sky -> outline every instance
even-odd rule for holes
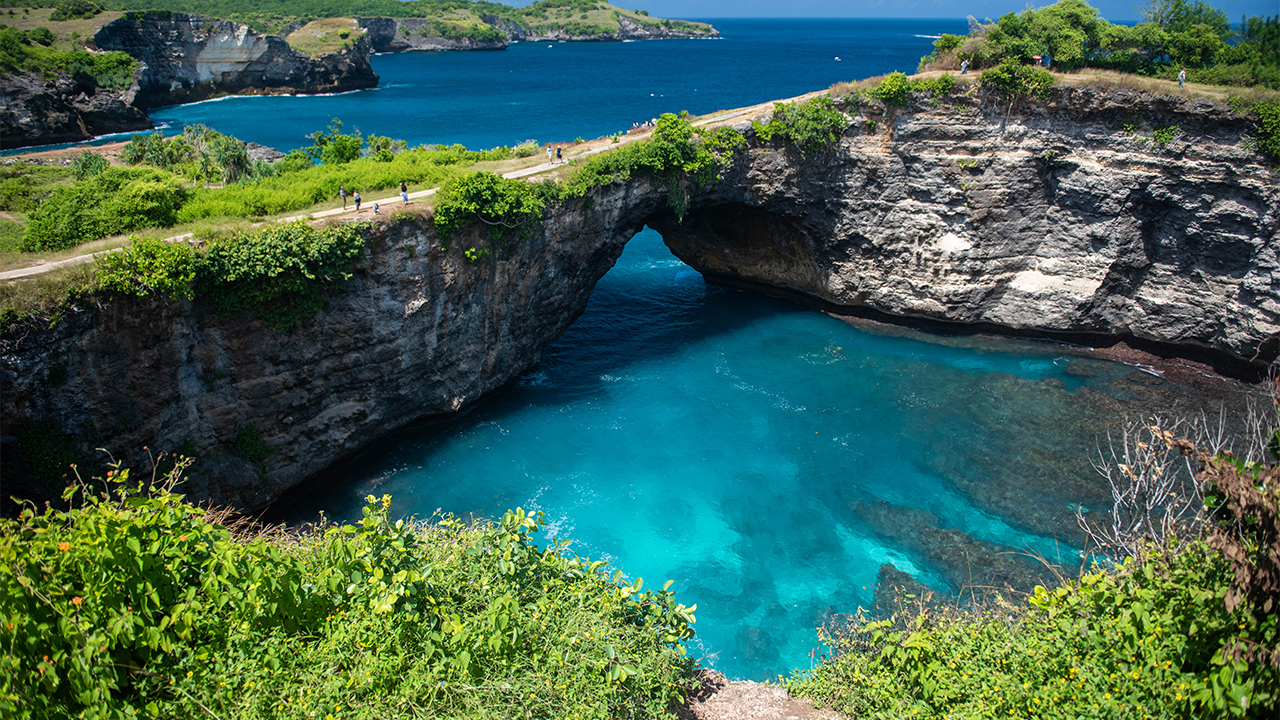
[[[643,9],[658,17],[686,19],[729,17],[884,17],[961,18],[973,15],[979,19],[996,18],[1010,11],[1022,11],[1027,5],[1026,0],[787,0],[780,2],[776,0],[612,0],[615,5],[632,9]],[[1225,11],[1233,24],[1238,23],[1241,15],[1280,15],[1280,0],[1208,0],[1209,4]],[[1141,16],[1141,8],[1147,4],[1146,0],[1088,0],[1107,20],[1115,22],[1138,20]],[[1037,7],[1049,5],[1051,1],[1029,3]],[[527,5],[529,2],[518,1],[510,4]]]

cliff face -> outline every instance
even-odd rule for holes
[[[504,34],[505,40],[481,41],[470,38],[448,38],[433,34],[432,21],[428,19],[412,18],[355,18],[360,26],[366,30],[374,52],[398,52],[412,50],[504,50],[510,42],[535,41],[613,41],[659,39],[719,38],[719,31],[699,32],[669,28],[658,23],[644,25],[624,16],[618,17],[619,31],[586,35],[570,33],[562,29],[528,29],[508,18],[492,15],[481,15],[480,20]]]
[[[131,13],[99,29],[93,40],[100,49],[123,51],[144,63],[135,103],[141,107],[190,102],[228,94],[329,93],[376,87],[378,80],[369,63],[370,43],[362,37],[342,51],[313,59],[294,50],[281,37],[259,34],[246,25],[181,13],[146,13]]]
[[[545,236],[513,244],[498,260],[470,264],[458,250],[444,254],[429,222],[407,220],[379,226],[368,245],[365,263],[351,283],[314,318],[287,334],[263,325],[246,314],[229,318],[207,315],[187,303],[122,299],[66,317],[53,327],[37,323],[0,338],[0,412],[5,436],[19,417],[53,421],[86,448],[107,447],[130,462],[145,459],[144,445],[157,452],[180,448],[200,454],[199,475],[184,488],[193,498],[258,509],[294,485],[395,428],[424,417],[454,412],[533,365],[544,346],[562,334],[583,310],[596,282],[612,265],[636,227],[621,228],[607,207],[632,209],[631,188],[618,187],[602,194],[595,213],[550,218]],[[260,467],[229,454],[238,430],[252,422],[273,451]]]
[[[1276,256],[1280,180],[1246,144],[1247,124],[1220,107],[1127,93],[1066,89],[1051,101],[1018,107],[977,96],[942,105],[854,112],[839,148],[807,160],[791,148],[754,139],[717,184],[689,188],[689,212],[677,223],[668,203],[669,189],[637,177],[549,211],[542,233],[469,264],[458,249],[472,243],[459,239],[444,253],[428,221],[386,221],[371,232],[365,265],[316,317],[285,334],[244,316],[214,317],[189,304],[118,299],[68,316],[53,327],[31,322],[0,337],[0,435],[22,417],[55,423],[88,448],[198,451],[203,475],[187,489],[196,498],[256,508],[391,430],[417,419],[456,411],[524,370],[581,313],[596,282],[612,266],[626,241],[646,223],[660,231],[673,251],[712,280],[776,292],[830,309],[994,327],[1038,335],[1134,336],[1173,346],[1206,349],[1225,358],[1250,358],[1263,340],[1280,332],[1280,265]],[[253,422],[273,451],[259,467],[228,455],[238,430]],[[1173,141],[1160,146],[1149,141],[1151,125],[1180,127]]]
[[[153,127],[146,114],[132,105],[137,88],[136,84],[124,91],[111,91],[101,87],[90,77],[61,75],[49,80],[37,74],[24,73],[0,79],[0,147],[9,148],[46,144],[83,141],[104,134],[144,130]]]
[[[399,52],[411,50],[501,50],[506,48],[508,43],[505,39],[491,42],[479,41],[472,38],[447,38],[432,34],[432,21],[418,18],[369,18],[357,17],[356,20],[360,27],[367,31],[367,36],[374,52]]]
[[[843,312],[874,311],[889,315],[995,327],[1034,335],[1087,334],[1136,337],[1168,344],[1201,347],[1240,358],[1275,356],[1274,334],[1280,333],[1280,262],[1276,240],[1280,222],[1280,176],[1248,147],[1249,125],[1224,105],[1119,90],[1064,88],[1049,101],[1014,107],[991,96],[970,96],[934,107],[923,102],[912,109],[856,111],[840,150],[803,162],[793,149],[754,148],[718,185],[692,192],[691,207],[682,224],[665,217],[652,220],[676,255],[714,281],[765,288]],[[1152,139],[1152,127],[1176,128],[1173,140],[1161,145]]]

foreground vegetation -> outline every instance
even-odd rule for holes
[[[1102,548],[1114,559],[1054,588],[1037,587],[1026,603],[997,596],[974,608],[944,608],[909,597],[902,612],[884,621],[860,615],[824,630],[833,655],[812,671],[798,673],[785,682],[790,691],[860,717],[983,718],[1275,718],[1280,708],[1280,497],[1277,435],[1272,434],[1266,462],[1239,458],[1222,448],[1208,452],[1154,424],[1130,448],[1141,461],[1116,466],[1114,477],[1121,478],[1112,519],[1127,523],[1127,542]],[[1191,490],[1162,473],[1178,464],[1170,458],[1184,454],[1199,471]],[[1179,503],[1174,491],[1204,504],[1192,519],[1167,513]]]
[[[692,665],[681,643],[693,635],[694,608],[682,606],[667,589],[651,591],[574,554],[560,541],[541,549],[532,540],[542,521],[517,509],[495,522],[469,525],[446,515],[423,522],[390,519],[390,497],[370,498],[359,523],[292,531],[226,526],[170,491],[186,460],[165,477],[138,484],[125,469],[110,472],[103,493],[75,486],[63,496],[76,506],[66,511],[27,505],[17,520],[0,520],[0,714],[8,718],[373,718],[663,718],[687,691]]]

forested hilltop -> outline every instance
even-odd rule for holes
[[[104,10],[155,10],[192,13],[240,22],[264,33],[283,35],[309,21],[326,18],[355,17],[419,18],[439,22],[439,32],[465,35],[479,41],[492,41],[509,35],[514,28],[533,35],[556,33],[575,37],[619,34],[625,23],[645,29],[713,35],[714,31],[710,24],[650,17],[646,11],[621,9],[601,0],[541,0],[521,9],[494,2],[458,0],[142,0],[107,0],[100,4]],[[88,0],[18,0],[9,4],[21,7],[49,7],[67,4],[92,5]]]
[[[955,70],[966,60],[970,68],[989,68],[1010,60],[1024,65],[1046,59],[1051,68],[1070,73],[1088,67],[1174,80],[1185,68],[1187,81],[1215,85],[1280,87],[1280,15],[1244,17],[1234,28],[1224,12],[1201,0],[1151,0],[1142,10],[1143,22],[1130,26],[1113,24],[1102,18],[1097,10],[1082,0],[1063,0],[1053,5],[1007,13],[994,22],[971,20],[968,35],[942,35],[935,43],[935,52],[921,59],[920,70]]]

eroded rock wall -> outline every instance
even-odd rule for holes
[[[457,38],[447,38],[434,34],[432,27],[432,20],[419,18],[375,18],[357,17],[356,20],[360,27],[365,29],[374,52],[400,52],[413,50],[501,50],[506,48],[508,44],[506,39],[495,41],[479,41],[469,37]]]
[[[1221,104],[1118,90],[1064,88],[1050,100],[1011,105],[993,96],[974,94],[936,105],[921,98],[912,109],[851,108],[850,126],[837,150],[804,160],[793,148],[757,143],[715,186],[692,190],[690,210],[681,224],[669,216],[653,220],[675,253],[714,281],[768,288],[842,310],[868,309],[892,316],[985,325],[1036,335],[1079,333],[1143,338],[1167,344],[1203,347],[1239,358],[1276,354],[1273,336],[1280,332],[1280,267],[1276,239],[1280,223],[1280,174],[1249,146],[1250,124]],[[1152,139],[1153,128],[1176,128],[1173,141],[1161,144]]]
[[[293,50],[283,38],[259,34],[246,25],[184,13],[148,12],[130,13],[98,30],[93,42],[101,49],[122,51],[145,63],[135,103],[144,108],[195,101],[228,94],[329,93],[376,87],[378,79],[369,62],[370,44],[363,36],[344,49],[315,59]]]
[[[142,462],[147,446],[155,453],[179,449],[200,454],[199,475],[185,487],[193,498],[254,509],[393,429],[422,418],[454,412],[535,364],[542,348],[563,333],[584,309],[597,280],[611,267],[638,225],[622,215],[644,211],[643,200],[635,203],[635,186],[600,193],[592,213],[568,213],[548,219],[545,234],[519,242],[477,263],[468,262],[459,250],[444,252],[428,220],[384,222],[371,231],[365,262],[350,284],[317,315],[288,333],[266,326],[247,313],[231,317],[212,316],[186,302],[123,298],[67,316],[53,326],[34,322],[0,338],[0,435],[11,434],[14,422],[25,417],[56,424],[87,449],[106,446],[124,460]],[[239,429],[253,423],[272,452],[259,466],[230,454]]]
[[[146,114],[133,105],[137,84],[123,91],[111,91],[99,86],[93,78],[83,75],[59,75],[49,80],[31,72],[0,78],[0,148],[6,149],[34,145],[82,141],[101,135],[142,130],[153,127]]]

